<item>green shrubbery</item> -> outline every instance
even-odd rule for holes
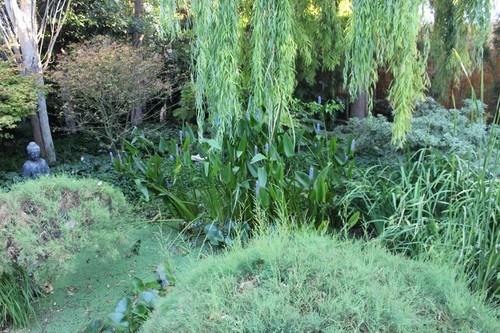
[[[14,185],[9,192],[0,193],[0,276],[2,280],[12,281],[12,276],[29,276],[29,287],[19,285],[19,290],[27,290],[44,285],[48,286],[56,277],[71,268],[71,257],[83,247],[93,247],[102,257],[116,252],[116,243],[120,238],[119,233],[120,225],[127,221],[129,209],[122,193],[101,182],[89,179],[77,180],[62,176],[60,177],[44,177],[37,180]],[[2,290],[0,294],[0,314],[4,314],[0,319],[0,327],[7,320],[15,320],[9,311],[12,303]],[[18,303],[26,304],[30,300],[22,299]],[[19,294],[30,296],[28,292]]]
[[[412,127],[406,138],[405,148],[411,151],[415,151],[422,148],[435,148],[447,153],[453,153],[463,156],[470,156],[481,146],[485,144],[487,137],[487,126],[484,120],[484,106],[480,101],[466,100],[462,109],[457,110],[453,109],[448,110],[430,98],[419,104],[412,120]],[[363,119],[351,118],[346,126],[339,126],[335,131],[341,138],[348,139],[355,138],[358,154],[364,158],[379,157],[385,159],[389,156],[394,156],[397,152],[396,147],[390,145],[392,124],[380,116]]]
[[[109,147],[113,147],[128,135],[138,121],[132,113],[137,107],[144,107],[147,102],[161,94],[164,89],[168,88],[168,84],[164,84],[160,78],[163,64],[160,55],[148,53],[146,50],[112,40],[103,36],[72,46],[69,53],[60,58],[52,77],[61,87],[61,96],[66,104],[66,118],[72,118],[78,129],[96,138]]]
[[[33,78],[26,76],[21,76],[19,68],[5,61],[0,58],[0,139],[8,137],[8,133],[5,133],[6,130],[14,128],[21,120],[34,112],[36,108],[37,99],[36,90],[36,86]]]
[[[493,312],[481,304],[480,300],[470,294],[464,284],[455,281],[453,274],[443,268],[390,255],[378,247],[370,244],[345,242],[308,232],[283,232],[280,228],[270,236],[256,237],[247,248],[235,249],[221,256],[215,256],[195,262],[179,275],[178,284],[166,297],[142,330],[144,333],[179,332],[410,332],[497,332],[500,328],[500,323]]]

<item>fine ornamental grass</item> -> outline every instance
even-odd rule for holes
[[[456,281],[453,273],[445,268],[392,255],[372,243],[348,242],[306,231],[286,232],[279,228],[271,234],[255,237],[247,247],[232,250],[222,255],[195,261],[179,275],[178,283],[143,327],[143,333],[179,332],[500,332],[498,313],[482,304],[479,298],[471,294],[464,283]]]

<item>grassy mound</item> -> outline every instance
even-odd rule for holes
[[[478,298],[470,294],[464,284],[455,281],[452,273],[442,268],[394,256],[373,245],[360,243],[348,243],[307,232],[288,233],[283,232],[270,236],[264,236],[254,240],[248,248],[235,250],[221,256],[211,257],[194,263],[186,274],[179,274],[178,284],[163,302],[143,328],[143,333],[178,332],[437,332],[500,332],[500,324],[497,313],[483,305]]]
[[[63,177],[44,177],[34,181],[29,181],[16,185],[8,192],[0,194],[0,281],[4,287],[0,286],[0,328],[7,322],[19,325],[26,323],[26,313],[29,308],[29,299],[32,294],[31,287],[44,286],[50,291],[52,281],[60,274],[70,269],[72,256],[82,248],[94,248],[102,255],[109,253],[116,247],[116,241],[120,238],[118,230],[123,218],[127,216],[129,209],[122,193],[103,183],[92,179],[79,180]]]

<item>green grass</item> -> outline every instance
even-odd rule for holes
[[[347,185],[347,192],[338,204],[346,209],[343,213],[348,216],[354,211],[361,212],[363,225],[377,235],[387,247],[399,253],[403,253],[413,258],[418,257],[437,258],[453,266],[461,272],[473,290],[480,292],[494,302],[500,302],[500,283],[499,279],[500,255],[497,248],[500,243],[500,233],[498,229],[500,205],[500,182],[496,176],[499,172],[497,163],[490,164],[497,170],[485,166],[475,166],[471,162],[455,156],[445,156],[435,151],[431,152],[424,150],[403,162],[395,169],[377,166],[364,170],[356,170],[357,174]]]
[[[257,236],[247,248],[237,248],[222,255],[195,261],[179,275],[178,284],[144,326],[143,333],[180,332],[496,332],[500,331],[499,313],[483,305],[478,297],[471,295],[464,283],[455,281],[454,274],[445,268],[392,255],[371,243],[347,242],[305,231],[285,231],[278,229],[270,235]]]

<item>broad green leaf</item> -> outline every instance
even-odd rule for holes
[[[259,153],[253,157],[250,163],[250,164],[254,164],[260,161],[268,159],[267,158],[267,157]]]
[[[295,148],[293,140],[288,133],[285,133],[283,137],[283,146],[285,154],[287,157],[291,157],[295,155]]]
[[[266,171],[265,168],[261,167],[259,168],[258,169],[258,180],[261,187],[261,188],[265,188],[267,185],[267,176],[268,176]]]

